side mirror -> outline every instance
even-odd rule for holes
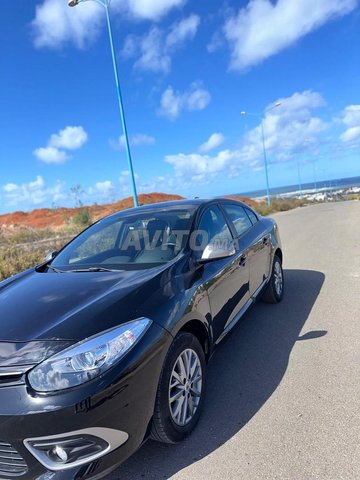
[[[222,259],[227,258],[233,256],[236,252],[234,245],[232,244],[227,247],[216,244],[208,244],[205,248],[202,254],[200,261],[203,262]]]
[[[45,258],[45,262],[47,263],[51,261],[56,257],[58,253],[57,251],[53,251],[53,252],[48,253]]]

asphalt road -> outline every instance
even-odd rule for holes
[[[257,303],[222,344],[209,365],[209,383],[205,410],[197,429],[185,443],[173,447],[149,441],[133,456],[105,480],[171,479],[182,480],[236,479],[253,480],[261,479],[302,480],[318,479],[331,480],[360,480],[360,201],[311,206],[275,215],[281,231],[283,241],[286,290],[284,303],[274,306]]]

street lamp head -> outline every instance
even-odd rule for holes
[[[68,6],[70,7],[74,7],[78,5],[80,0],[68,0]]]
[[[278,102],[269,107],[265,109],[265,111],[266,113],[276,108],[281,106],[283,104],[280,102]]]

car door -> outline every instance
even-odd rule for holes
[[[236,253],[230,257],[223,259],[214,260],[204,263],[203,268],[203,273],[204,285],[207,291],[212,312],[214,341],[218,339],[226,328],[249,299],[249,268],[246,262],[243,262],[242,253],[236,249]],[[233,244],[234,238],[223,214],[218,205],[214,204],[204,210],[198,224],[198,231],[202,238],[206,238],[206,242],[203,241],[202,250],[206,247],[206,243],[214,244],[216,242],[228,242]],[[201,249],[197,254],[201,256]]]
[[[271,234],[265,229],[263,224],[252,210],[245,207],[245,210],[253,224],[253,228],[252,230],[254,239],[252,248],[257,254],[257,259],[254,271],[251,271],[251,264],[250,267],[250,291],[256,294],[270,276],[272,267],[271,262]]]
[[[265,282],[269,275],[269,268],[271,252],[270,237],[264,230],[263,225],[253,211],[245,207],[234,204],[222,204],[227,215],[233,224],[238,236],[237,238],[241,246],[240,248],[246,249],[249,267],[250,283],[249,287],[250,295],[253,296]]]

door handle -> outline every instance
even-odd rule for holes
[[[246,265],[246,260],[247,260],[245,255],[241,256],[239,263],[239,264],[241,267],[245,267]]]
[[[269,245],[269,237],[264,237],[263,240],[263,244],[267,246]]]

